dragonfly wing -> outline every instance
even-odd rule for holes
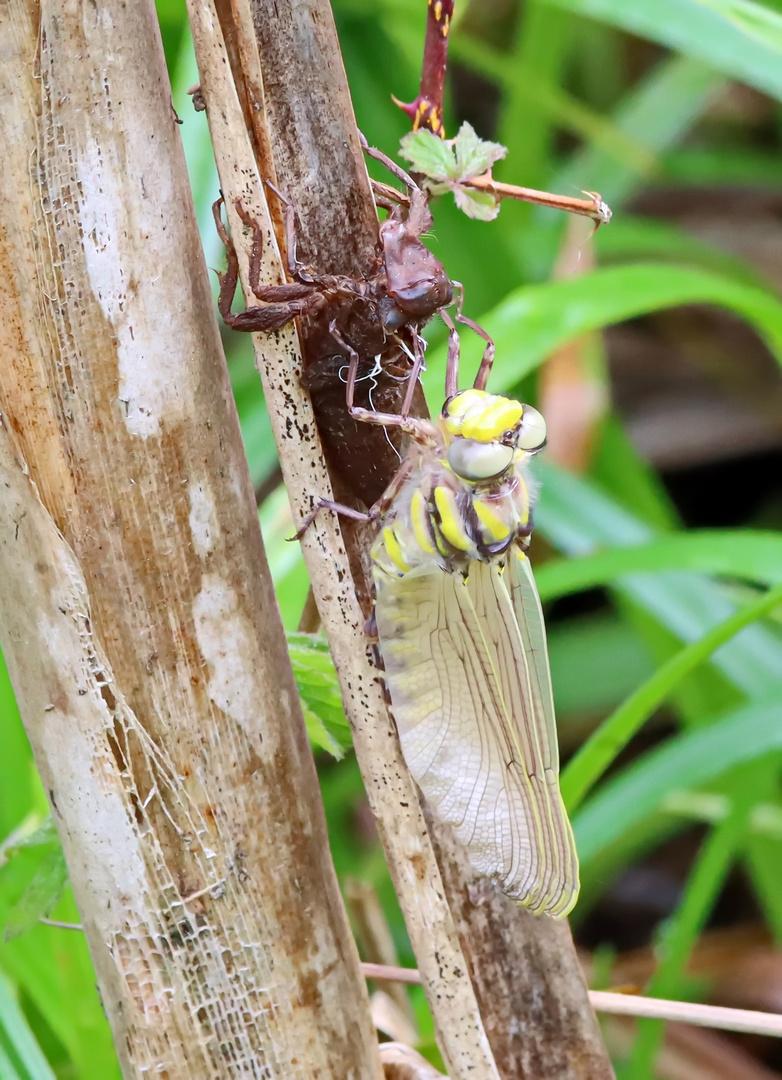
[[[398,578],[376,571],[378,631],[394,713],[406,762],[437,818],[452,826],[478,871],[496,879],[506,893],[534,911],[560,916],[571,910],[578,892],[578,873],[571,831],[559,793],[553,710],[543,706],[546,686],[550,690],[542,624],[533,628],[530,651],[522,636],[508,585],[518,588],[524,624],[531,623],[534,609],[524,576],[513,583],[500,566],[473,562],[467,574],[446,572],[436,566],[420,566]]]

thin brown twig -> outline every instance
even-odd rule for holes
[[[459,181],[465,186],[492,194],[499,198],[512,198],[517,200],[562,210],[579,215],[589,217],[598,224],[607,224],[611,219],[613,213],[597,192],[584,192],[590,198],[584,199],[560,195],[496,181],[488,172],[482,176]]]
[[[718,1029],[782,1037],[782,1015],[752,1010],[737,1009],[691,1002],[652,998],[639,995],[615,992],[590,990],[589,995],[591,1004],[596,1011],[617,1014],[673,1021]],[[415,985],[420,984],[420,975],[416,969],[368,963],[361,963],[364,977],[403,982]]]

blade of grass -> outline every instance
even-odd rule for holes
[[[17,1060],[20,1070],[5,1073],[6,1064],[10,1063],[10,1056],[6,1056],[5,1064],[0,1057],[0,1075],[11,1078],[18,1076],[24,1080],[55,1080],[55,1076],[44,1056],[15,997],[12,985],[7,977],[0,971],[0,1031],[5,1037],[7,1048]]]
[[[761,832],[755,828],[748,840],[746,855],[746,865],[751,877],[755,893],[778,945],[782,942],[782,835],[772,836],[765,831]],[[777,817],[782,819],[782,806],[778,803],[768,808],[776,812]]]
[[[643,544],[653,539],[653,531],[595,484],[539,461],[535,470],[543,481],[541,497],[536,510],[536,528],[555,546],[569,555],[585,555],[602,546],[621,547]],[[696,573],[676,570],[650,574],[632,574],[617,580],[614,588],[618,596],[641,606],[648,615],[679,640],[686,643],[697,641],[713,626],[729,617],[737,609],[728,592],[718,583]],[[712,658],[712,663],[737,688],[746,694],[759,696],[778,690],[782,663],[782,647],[778,639],[757,623],[746,628]]]
[[[549,562],[536,571],[536,579],[542,600],[550,600],[588,589],[607,585],[628,574],[673,570],[689,570],[728,576],[769,586],[782,582],[782,534],[749,530],[694,530],[663,535],[636,547],[620,547],[579,558]]]
[[[544,0],[557,8],[603,21],[696,58],[724,73],[777,98],[782,98],[782,15],[750,0],[657,0],[652,5],[646,0]]]
[[[33,764],[32,753],[17,708],[12,686],[2,656],[0,656],[0,713],[2,717],[3,751],[0,757],[0,843],[31,813],[37,811],[45,814],[47,805],[44,793]]]
[[[479,320],[495,341],[497,353],[491,377],[494,391],[509,391],[557,349],[582,334],[655,311],[686,304],[703,303],[724,307],[747,321],[763,339],[778,361],[782,364],[782,303],[768,291],[748,286],[728,276],[695,268],[658,263],[642,263],[600,269],[582,277],[522,287],[509,293],[499,305]],[[429,361],[426,384],[439,411],[445,375],[446,350],[437,348]],[[463,338],[462,370],[466,373],[477,369],[483,345],[473,336]]]
[[[614,209],[628,199],[643,181],[664,170],[664,152],[679,141],[696,121],[725,82],[724,75],[694,60],[676,56],[663,60],[626,94],[613,114],[613,122],[617,130],[631,134],[643,142],[644,152],[640,155],[625,155],[619,163],[593,141],[572,156],[554,178],[555,190],[567,190],[572,186],[598,190]]]
[[[766,699],[743,706],[710,724],[671,738],[660,748],[652,751],[608,781],[579,809],[574,818],[574,826],[580,857],[585,864],[597,859],[629,835],[663,807],[666,797],[672,792],[691,789],[712,783],[739,765],[770,755],[777,759],[782,748],[779,695],[778,691]]]
[[[746,782],[737,784],[737,790],[728,817],[712,830],[702,845],[688,879],[682,900],[673,916],[663,925],[655,952],[658,958],[658,967],[646,988],[647,995],[665,998],[677,996],[680,991],[681,977],[691,952],[718,898],[733,863],[738,856],[749,826],[750,815],[761,791],[765,794],[769,784],[768,769],[764,769],[765,776],[759,777],[756,770],[743,770]],[[629,1060],[619,1074],[621,1080],[653,1080],[654,1061],[661,1046],[664,1033],[663,1022],[643,1019],[638,1025],[638,1032]]]
[[[670,223],[651,218],[629,215],[624,212],[612,220],[610,229],[601,228],[595,236],[595,244],[601,265],[620,261],[658,259],[667,263],[674,262],[720,273],[749,286],[762,288],[771,287],[754,268],[733,254],[701,239]]]
[[[453,57],[479,73],[518,94],[523,92],[534,107],[545,113],[562,129],[578,135],[598,147],[616,163],[626,159],[643,160],[646,168],[651,168],[655,162],[643,142],[632,132],[619,129],[612,121],[591,109],[553,83],[540,82],[533,72],[528,71],[512,57],[474,38],[454,36],[450,47]],[[505,178],[511,179],[506,169]]]
[[[528,92],[528,82],[531,77],[535,84],[548,86],[560,84],[571,37],[571,20],[563,13],[536,3],[525,4],[520,16],[521,23],[514,52],[514,69],[508,71],[499,130],[499,141],[508,148],[509,169],[519,182],[532,187],[545,186],[549,176],[554,126],[550,112],[544,108],[536,107]],[[515,76],[518,71],[524,72],[527,78],[520,80]],[[517,122],[523,115],[524,124]]]
[[[782,604],[782,584],[711,629],[701,640],[683,649],[659,669],[627,699],[599,728],[581,748],[563,771],[561,784],[562,794],[569,811],[575,810],[598,779],[612,763],[618,754],[684,677],[743,628]],[[782,689],[782,672],[780,672],[780,686]]]

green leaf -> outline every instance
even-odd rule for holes
[[[400,155],[410,163],[412,171],[422,174],[430,179],[442,181],[453,179],[456,174],[456,162],[451,142],[440,138],[427,129],[421,128],[405,135],[400,142]]]
[[[673,56],[664,59],[623,96],[611,119],[617,132],[642,141],[643,153],[623,156],[620,160],[595,140],[573,155],[552,181],[555,190],[568,190],[573,187],[597,190],[613,207],[625,201],[643,184],[664,170],[662,153],[682,139],[725,83],[724,77],[709,67],[685,57]]]
[[[654,539],[653,531],[595,484],[540,461],[536,463],[536,471],[543,481],[541,496],[536,511],[537,528],[559,549],[571,555],[585,555],[605,546],[622,547],[642,544]],[[638,605],[661,626],[683,643],[696,641],[713,626],[729,617],[736,609],[729,592],[718,583],[702,575],[677,569],[653,574],[635,574],[622,577],[614,587],[619,595]],[[782,647],[777,637],[760,624],[747,627],[713,656],[711,662],[739,690],[759,697],[779,687],[782,670]]]
[[[657,259],[668,264],[674,262],[678,265],[684,264],[723,274],[738,282],[754,287],[766,288],[767,284],[753,267],[734,255],[694,236],[673,224],[655,219],[629,215],[624,212],[612,220],[610,229],[601,228],[594,236],[600,264],[604,266],[610,262]]]
[[[306,634],[288,633],[288,645],[293,671],[302,700],[308,732],[311,742],[340,759],[351,744],[350,730],[344,715],[338,681],[327,643],[321,638]]]
[[[496,343],[497,355],[492,374],[494,392],[509,390],[561,346],[584,333],[648,313],[685,304],[706,303],[727,308],[751,323],[778,360],[782,363],[782,303],[770,293],[735,280],[731,277],[695,268],[655,263],[645,263],[601,269],[577,278],[523,287],[512,292],[493,310],[479,320]],[[427,386],[437,386],[437,408],[439,412],[445,375],[446,350],[440,347],[431,358]],[[463,339],[463,371],[477,370],[483,343],[465,335]]]
[[[680,997],[682,993],[683,972],[688,959],[722,890],[731,867],[740,852],[749,828],[749,820],[759,789],[768,790],[770,783],[767,769],[742,770],[751,781],[753,772],[760,774],[754,783],[739,784],[728,815],[707,837],[701,846],[687,881],[682,899],[674,913],[658,930],[654,951],[658,961],[657,968],[645,988],[647,995],[668,998]],[[624,1080],[652,1080],[656,1074],[654,1063],[664,1035],[664,1024],[659,1021],[644,1020],[638,1023],[637,1034],[630,1058],[617,1075]]]
[[[646,0],[544,0],[559,8],[615,25],[636,35],[647,38],[702,61],[731,77],[747,83],[774,97],[782,98],[782,16],[751,0],[655,0],[654,4]]]
[[[529,70],[513,56],[499,49],[492,49],[476,38],[462,35],[454,37],[450,46],[454,56],[490,81],[499,82],[505,91],[524,95],[525,112],[539,109],[560,127],[594,143],[616,164],[629,159],[635,162],[641,161],[646,172],[654,165],[654,159],[636,133],[629,131],[620,131],[612,120],[585,105],[558,85],[540,77],[536,69]],[[505,176],[515,183],[522,179],[516,172],[516,158],[508,161],[508,169],[513,168],[514,174]],[[512,122],[519,127],[526,127],[527,115],[517,113]]]
[[[778,586],[707,632],[702,639],[683,649],[663,665],[616,710],[585,743],[563,771],[562,780],[562,794],[569,811],[577,807],[589,790],[646,721],[684,678],[716,650],[741,630],[782,603],[782,586]],[[782,671],[780,677],[782,689]]]
[[[614,548],[584,557],[547,563],[535,572],[541,599],[546,600],[609,584],[628,574],[674,570],[691,570],[723,575],[772,586],[782,581],[782,535],[773,532],[697,530],[689,532],[664,535],[639,546]]]
[[[59,848],[60,842],[52,816],[50,812],[41,823],[35,827],[33,831],[29,833],[22,831],[18,837],[3,845],[3,854],[9,858],[16,853],[26,848],[44,847],[52,849]]]
[[[483,175],[490,169],[495,162],[505,156],[507,149],[499,144],[480,139],[470,124],[464,121],[457,136],[445,141],[425,128],[405,134],[400,143],[400,155],[410,162],[414,171],[424,174],[428,179],[440,182],[457,182]]]
[[[500,200],[490,193],[474,190],[456,185],[454,189],[455,204],[470,218],[483,221],[493,221],[499,213],[500,207]]]
[[[48,1063],[13,993],[13,986],[0,970],[0,1075],[5,1080],[55,1080],[55,1075]]]
[[[451,142],[455,158],[456,170],[453,179],[462,180],[480,176],[490,170],[496,162],[506,156],[507,149],[501,144],[481,139],[469,123],[464,121],[456,137]]]
[[[767,699],[753,702],[708,725],[671,738],[659,749],[652,751],[608,782],[576,814],[573,822],[580,856],[586,862],[600,857],[663,806],[665,799],[671,792],[699,787],[717,779],[736,766],[782,750],[782,725],[779,721],[780,713],[779,692]]]
[[[604,716],[654,671],[648,652],[627,622],[609,611],[555,622],[548,630],[548,647],[554,690],[556,712],[561,733],[568,742],[579,733],[579,718]]]

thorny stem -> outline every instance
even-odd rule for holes
[[[462,185],[481,191],[486,191],[500,198],[510,198],[534,204],[547,206],[590,218],[598,225],[610,223],[612,211],[597,192],[584,192],[590,198],[582,199],[560,195],[496,181],[487,173],[482,176],[461,180]]]
[[[411,118],[414,132],[420,128],[426,128],[442,138],[446,137],[442,120],[444,87],[446,72],[449,28],[454,8],[454,0],[428,0],[428,10],[421,80],[419,94],[413,102],[405,104],[393,98],[394,102]]]

